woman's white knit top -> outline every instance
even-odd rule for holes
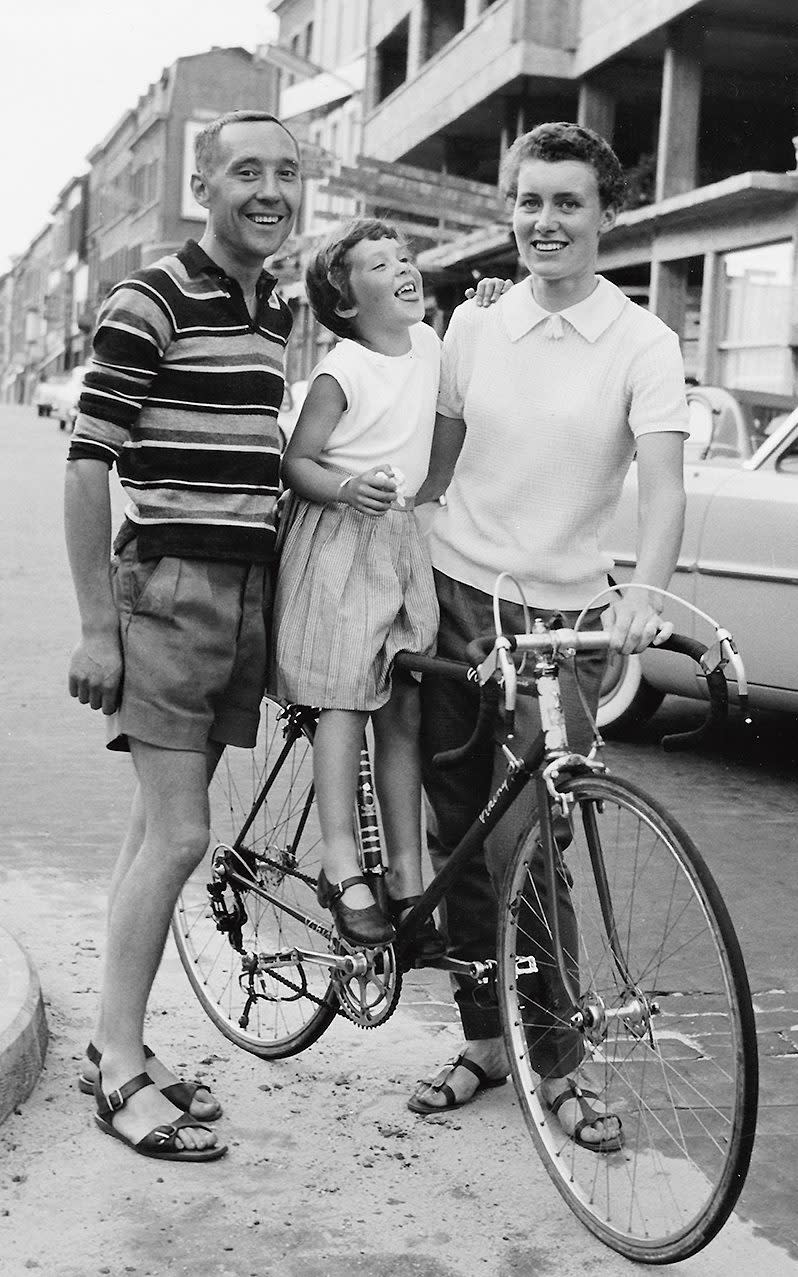
[[[438,413],[465,421],[466,436],[444,507],[423,507],[434,566],[450,577],[490,593],[499,572],[510,572],[521,582],[528,600],[544,608],[579,609],[604,586],[614,560],[601,546],[640,434],[668,431],[688,433],[683,366],[677,337],[660,319],[633,302],[604,277],[600,277],[591,296],[558,314],[545,311],[534,301],[529,278],[514,286],[493,307],[479,308],[472,300],[456,308],[444,339]],[[500,593],[509,600],[517,597],[509,581]]]

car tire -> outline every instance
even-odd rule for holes
[[[626,655],[611,652],[601,689],[596,723],[606,736],[620,736],[638,729],[657,711],[665,695],[650,685],[643,676],[640,656],[636,654]]]

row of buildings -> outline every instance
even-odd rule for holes
[[[29,402],[39,381],[65,372],[85,362],[98,307],[111,286],[129,271],[157,258],[170,248],[202,233],[204,213],[190,195],[193,138],[203,123],[222,112],[246,104],[276,113],[278,105],[278,69],[242,48],[230,48],[178,59],[142,95],[87,155],[87,171],[73,177],[55,197],[50,217],[0,280],[0,395],[5,401]]]
[[[75,178],[58,196],[51,221],[0,283],[0,373],[5,397],[26,398],[38,374],[81,361],[97,305],[114,279],[196,232],[200,215],[187,190],[191,137],[205,118],[236,105],[260,106],[278,113],[301,140],[307,180],[297,231],[275,266],[297,320],[289,357],[289,380],[303,378],[331,339],[310,316],[302,289],[302,263],[318,237],[351,212],[390,214],[414,238],[425,280],[430,320],[442,329],[466,287],[482,274],[515,275],[518,263],[496,185],[502,155],[517,133],[545,119],[576,119],[610,138],[630,177],[631,201],[601,245],[600,269],[632,296],[661,315],[681,336],[688,373],[699,381],[727,386],[774,410],[796,392],[798,337],[798,181],[795,144],[798,131],[798,16],[791,0],[610,0],[266,0],[279,22],[279,41],[256,52],[218,50],[177,61],[89,155],[89,174]]]

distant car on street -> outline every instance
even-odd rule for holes
[[[670,587],[673,593],[702,609],[731,632],[743,656],[752,707],[798,712],[798,660],[795,653],[798,628],[798,407],[785,415],[774,401],[759,417],[727,391],[698,387],[689,393],[692,425],[697,431],[685,445],[686,522],[678,565]],[[611,660],[603,686],[598,721],[603,730],[618,734],[640,725],[655,712],[666,693],[707,700],[705,682],[690,659],[654,650]],[[635,562],[637,515],[637,475],[633,462],[605,544],[616,560],[615,577],[621,582],[630,578]],[[669,602],[664,611],[677,630],[710,644],[713,631],[687,610]]]
[[[49,417],[53,407],[53,398],[59,378],[50,379],[42,378],[38,383],[33,394],[32,403],[37,410],[37,415],[41,417]]]
[[[61,430],[73,430],[77,414],[77,405],[82,388],[84,375],[87,370],[87,365],[77,365],[68,372],[64,378],[53,384],[51,395],[52,407],[52,415],[56,417]]]

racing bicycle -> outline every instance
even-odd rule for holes
[[[740,1194],[750,1161],[756,1127],[758,1068],[754,1014],[740,946],[722,896],[693,840],[661,803],[605,767],[598,732],[587,756],[569,750],[557,681],[561,664],[607,644],[607,634],[548,627],[537,621],[523,634],[487,636],[469,647],[470,664],[402,654],[396,659],[405,669],[467,681],[480,704],[473,738],[439,765],[457,765],[490,734],[496,737],[508,763],[505,777],[463,840],[400,926],[394,944],[367,950],[344,942],[315,898],[321,846],[311,773],[316,710],[265,698],[258,748],[226,751],[211,785],[212,837],[207,856],[180,896],[172,929],[185,971],[205,1012],[230,1042],[268,1061],[288,1057],[311,1047],[337,1017],[369,1030],[387,1021],[398,1003],[412,937],[526,785],[536,786],[539,823],[509,864],[501,899],[497,957],[467,963],[444,956],[433,965],[495,983],[518,1102],[540,1159],[568,1205],[597,1238],[630,1259],[655,1264],[676,1262],[700,1251],[722,1227]],[[580,1090],[599,1097],[622,1121],[622,1146],[600,1154],[570,1140],[545,1102],[530,1057],[530,1042],[553,1010],[540,996],[543,963],[559,991],[555,1004],[562,1024],[578,1037],[581,1061],[571,1074]],[[745,677],[730,635],[720,631],[710,648],[674,634],[663,646],[699,661],[711,697],[710,722],[721,722],[728,703],[724,666],[733,661],[740,690]],[[378,809],[364,741],[354,820],[362,866],[380,902],[385,890]],[[537,695],[542,729],[536,739],[518,746],[513,729],[518,695]],[[577,946],[566,942],[574,927],[561,916],[563,879],[576,925]]]

